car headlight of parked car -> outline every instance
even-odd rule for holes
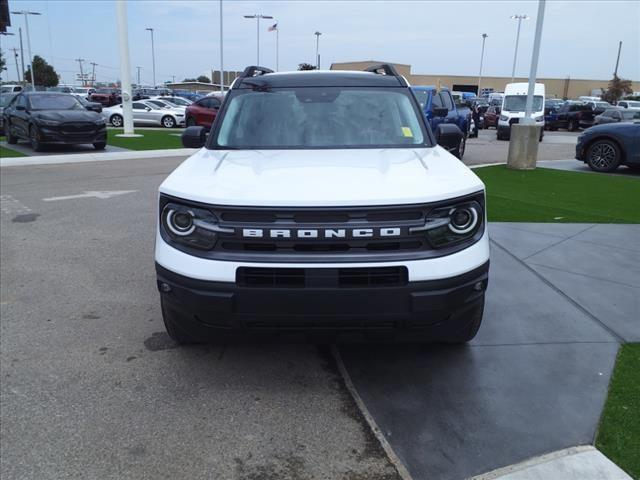
[[[57,120],[46,119],[42,118],[34,118],[35,122],[39,125],[44,126],[56,126],[60,125],[61,122]]]
[[[424,227],[414,227],[409,230],[413,233],[424,231],[426,233],[427,239],[433,248],[442,248],[463,242],[472,239],[477,234],[482,232],[484,224],[484,210],[481,203],[485,203],[478,197],[478,201],[474,200],[466,201],[452,205],[436,208],[429,213]]]
[[[201,250],[212,250],[218,238],[218,233],[226,231],[224,228],[219,227],[217,218],[209,211],[205,209],[171,201],[163,203],[169,199],[165,199],[161,198],[160,202],[161,208],[160,221],[161,223],[163,236],[172,243]]]
[[[499,120],[502,121],[508,121],[508,116],[504,115],[500,115]]]

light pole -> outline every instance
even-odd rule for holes
[[[482,36],[482,43],[481,56],[479,73],[478,84],[478,89],[477,96],[480,97],[481,95],[481,84],[482,74],[483,60],[486,38],[489,36],[485,33],[483,33]]]
[[[140,74],[141,68],[140,66],[136,66],[137,72],[137,86],[139,89],[141,85],[140,80]]]
[[[256,14],[252,15],[244,15],[244,18],[248,18],[251,19],[255,18],[257,21],[257,61],[256,65],[259,66],[260,62],[260,29],[259,25],[260,23],[260,19],[273,19],[273,16],[259,14]]]
[[[24,15],[25,21],[27,40],[27,48],[29,56],[29,65],[31,73],[31,81],[33,89],[35,90],[35,76],[33,67],[31,50],[30,41],[29,29],[28,16],[31,15],[42,15],[38,12],[33,12],[24,10],[22,11],[16,11],[10,12],[13,14]]]
[[[320,65],[319,46],[319,40],[320,36],[322,33],[318,31],[317,30],[314,34],[316,37],[316,57],[317,64],[316,66],[318,71],[320,69]]]
[[[531,18],[526,15],[520,15],[516,14],[509,17],[512,19],[517,19],[518,21],[516,40],[515,47],[514,57],[512,70],[512,74],[511,83],[514,83],[516,64],[517,56],[520,31],[521,25],[521,21]]]
[[[152,70],[153,88],[157,87],[156,86],[156,78],[155,63],[155,59],[154,38],[154,29],[152,28],[147,28],[144,30],[150,31],[151,36],[152,58]]]
[[[220,35],[220,92],[223,93],[224,91],[224,74],[223,51],[223,0],[219,0],[219,19],[220,27],[219,31]],[[213,81],[213,77],[211,80]]]
[[[130,58],[129,54],[128,33],[127,10],[126,0],[116,0],[118,35],[118,43],[120,62],[121,90],[123,122],[124,132],[121,136],[135,136],[134,129],[132,107]]]

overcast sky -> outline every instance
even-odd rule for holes
[[[300,62],[315,63],[315,30],[321,31],[320,46],[322,68],[328,68],[330,63],[372,59],[411,64],[413,73],[428,74],[478,75],[482,33],[488,33],[483,74],[493,76],[510,76],[512,65],[517,22],[509,18],[511,14],[528,14],[532,19],[523,21],[516,75],[528,75],[538,1],[317,1],[313,0],[273,1],[223,0],[225,70],[240,70],[256,61],[256,21],[243,18],[244,14],[260,13],[275,16],[280,29],[280,70],[294,70]],[[547,0],[538,77],[609,79],[614,69],[619,40],[623,41],[619,72],[620,77],[640,80],[640,0],[614,1]],[[157,82],[196,76],[219,68],[219,4],[217,0],[128,0],[129,37],[133,75],[141,65],[143,83],[151,83],[151,48],[148,27],[155,28]],[[113,81],[119,78],[115,3],[110,0],[9,0],[10,10],[31,10],[41,12],[42,17],[30,17],[32,51],[52,63],[65,82],[70,84],[78,71],[77,57],[99,64],[96,69],[98,81]],[[18,26],[24,27],[24,17],[12,15],[9,30],[17,35],[0,37],[8,63],[3,79],[16,79],[16,69],[9,48],[19,47]],[[276,21],[264,20],[260,24],[261,62],[263,66],[275,67],[275,35],[266,29]]]

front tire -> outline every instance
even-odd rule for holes
[[[123,123],[123,118],[122,116],[118,114],[115,114],[111,116],[110,121],[111,125],[115,127],[122,127]]]
[[[40,141],[38,137],[39,137],[37,130],[34,126],[31,126],[29,130],[29,138],[32,149],[36,152],[40,152],[43,151],[44,145]]]
[[[186,121],[186,126],[188,127],[197,126],[197,122],[196,122],[195,118],[191,117],[188,117]]]
[[[570,119],[567,126],[567,130],[573,132],[577,130],[578,129],[577,124],[577,123],[574,119]]]
[[[175,128],[176,124],[176,122],[174,118],[170,116],[166,116],[161,119],[161,123],[163,127],[168,128]]]
[[[455,156],[459,159],[462,160],[463,157],[466,150],[466,144],[467,136],[465,135],[464,134],[458,146],[453,152],[454,156]]]
[[[591,169],[597,172],[606,173],[615,171],[621,163],[621,154],[620,149],[616,143],[610,140],[598,140],[589,146],[586,157],[587,159],[587,163]]]
[[[164,297],[161,294],[161,311],[165,327],[168,335],[174,342],[180,345],[186,345],[200,343],[199,341],[179,327],[180,323],[178,317],[175,313],[169,306]]]

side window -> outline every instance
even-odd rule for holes
[[[194,103],[200,107],[204,108],[208,108],[208,99],[202,99]]]
[[[615,113],[614,111],[612,115],[614,119],[621,120],[622,118],[621,114],[619,114],[621,113],[616,111]]]
[[[444,108],[444,106],[441,97],[439,93],[433,90],[432,95],[432,108]]]
[[[439,93],[442,98],[442,102],[444,107],[448,109],[450,111],[454,109],[454,104],[452,100],[451,95],[449,92],[444,91]]]
[[[424,110],[426,106],[428,99],[428,92],[427,92],[423,90],[414,90],[413,92],[421,108],[421,110]]]
[[[214,108],[212,109],[219,108],[221,104],[221,102],[217,98],[210,98],[209,101],[209,108]]]
[[[144,110],[146,107],[146,105],[139,102],[135,102],[132,104],[132,108],[138,110]]]
[[[19,95],[16,102],[16,106],[21,106],[26,108],[27,106],[27,100],[25,96],[23,95]]]

